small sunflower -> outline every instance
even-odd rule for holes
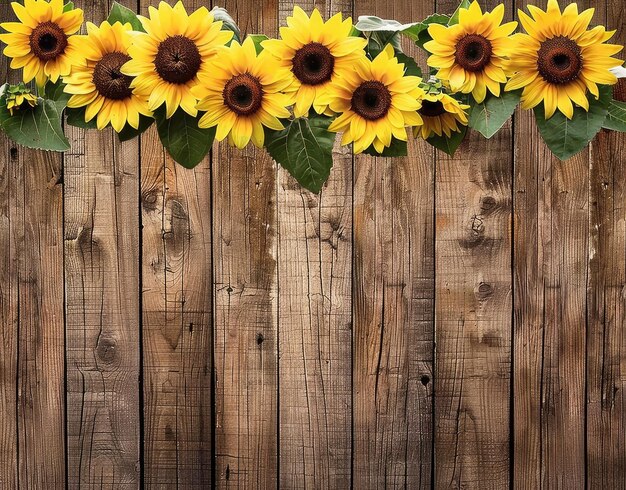
[[[355,65],[355,71],[345,71],[330,88],[326,97],[320,103],[327,103],[331,109],[341,115],[330,124],[329,131],[343,132],[342,145],[354,143],[353,149],[355,153],[360,153],[372,146],[379,153],[391,145],[392,137],[403,141],[407,140],[406,126],[418,126],[422,124],[422,118],[418,113],[424,93],[423,89],[419,87],[422,78],[404,75],[404,65],[395,58],[392,46],[388,45],[372,62],[366,58]]]
[[[232,31],[221,31],[222,21],[215,22],[212,14],[203,6],[189,16],[180,0],[174,7],[164,2],[160,3],[158,9],[149,6],[149,18],[138,16],[146,32],[133,36],[133,43],[129,49],[131,60],[123,66],[122,71],[126,75],[135,77],[131,85],[136,94],[149,97],[149,109],[153,111],[165,103],[167,119],[171,117],[179,107],[192,116],[197,114],[196,106],[197,100],[191,93],[191,89],[198,84],[197,74],[215,53],[216,48],[230,41],[233,35]]]
[[[105,21],[99,27],[91,23],[87,23],[88,36],[81,49],[87,59],[84,66],[75,67],[70,75],[64,78],[65,92],[72,94],[67,107],[74,108],[86,107],[85,114],[86,123],[97,117],[97,127],[102,130],[110,123],[118,133],[128,124],[137,130],[139,126],[140,114],[147,116],[151,115],[147,102],[147,97],[134,94],[131,88],[132,78],[121,73],[121,67],[130,60],[128,50],[131,43],[131,25],[117,22],[112,25]]]
[[[557,109],[570,119],[573,115],[573,102],[586,110],[590,110],[587,91],[599,98],[598,84],[616,84],[617,78],[608,70],[623,63],[611,56],[619,52],[624,47],[604,43],[614,35],[615,31],[607,31],[602,25],[587,30],[595,9],[587,9],[579,14],[577,4],[569,4],[562,13],[556,0],[549,0],[546,12],[534,6],[528,6],[531,16],[519,11],[521,23],[528,34],[518,34],[514,36],[516,47],[515,55],[508,63],[510,71],[515,73],[507,84],[506,90],[515,90],[523,87],[522,100],[522,108],[531,109],[543,101],[546,119],[551,117]]]
[[[15,111],[19,111],[31,109],[38,105],[38,97],[34,94],[31,91],[24,83],[19,83],[21,84],[9,86],[6,90],[5,96],[6,106],[11,116],[13,116]]]
[[[422,100],[422,106],[418,111],[423,120],[423,125],[414,128],[414,137],[421,136],[424,140],[434,135],[450,137],[452,133],[461,131],[459,125],[467,127],[468,121],[467,111],[470,106],[461,103],[449,95],[441,92],[439,93],[427,93]]]
[[[216,137],[219,142],[228,137],[229,143],[241,149],[251,142],[258,147],[262,147],[264,143],[264,126],[276,130],[285,129],[279,118],[290,118],[290,111],[286,108],[294,102],[291,97],[282,92],[289,84],[288,70],[284,68],[268,53],[264,51],[257,55],[254,43],[251,38],[247,38],[242,45],[234,41],[228,48],[222,48],[219,53],[219,58],[208,64],[199,74],[200,84],[191,90],[200,101],[196,107],[201,111],[207,112],[199,120],[199,127],[206,128],[217,126]]]
[[[37,86],[43,86],[49,78],[54,83],[61,77],[69,74],[73,66],[79,62],[79,52],[82,36],[73,36],[79,30],[83,21],[83,11],[77,8],[64,13],[63,0],[25,0],[23,5],[14,1],[11,5],[20,22],[7,22],[0,25],[7,33],[0,35],[0,40],[7,44],[4,54],[12,59],[11,69],[23,68],[23,79],[26,84],[35,78]]]
[[[351,18],[342,19],[341,13],[337,13],[325,23],[317,9],[313,10],[310,19],[300,7],[296,6],[291,17],[287,18],[287,27],[280,27],[281,40],[266,40],[261,45],[279,60],[281,65],[291,70],[293,83],[288,89],[295,92],[294,113],[296,117],[305,117],[312,106],[317,113],[324,113],[327,107],[319,102],[336,76],[348,70],[353,70],[354,63],[365,57],[366,39],[349,35],[353,27]]]
[[[432,54],[428,59],[428,64],[438,69],[437,77],[447,82],[453,92],[471,93],[475,100],[479,103],[483,102],[488,89],[495,96],[500,96],[501,84],[508,81],[504,69],[504,62],[510,50],[510,35],[517,26],[517,22],[502,23],[505,8],[501,3],[491,13],[487,12],[483,13],[475,0],[467,9],[460,9],[459,23],[448,27],[437,24],[430,24],[428,32],[433,39],[423,46]]]

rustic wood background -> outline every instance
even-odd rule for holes
[[[393,160],[356,156],[337,146],[331,179],[319,197],[304,191],[261,150],[239,152],[217,144],[210,158],[191,172],[175,165],[163,152],[153,128],[138,141],[119,144],[112,133],[67,128],[74,149],[63,156],[27,150],[0,139],[0,488],[205,488],[211,484],[226,488],[462,488],[626,488],[626,136],[604,131],[586,152],[564,163],[553,158],[540,140],[530,113],[521,112],[490,142],[473,133],[453,159],[420,142],[410,143],[410,157]],[[456,0],[342,0],[314,3],[323,13],[371,14],[407,22],[454,9]],[[224,0],[244,32],[274,34],[294,6],[292,0]],[[595,21],[618,29],[619,42],[626,43],[625,8],[615,0],[579,1],[597,7]],[[106,19],[109,1],[76,1],[91,22]],[[145,12],[156,0],[126,1],[122,3]],[[526,2],[506,0],[508,18]],[[12,17],[5,1],[0,12],[3,21]],[[308,11],[315,5],[309,0],[298,1]],[[186,0],[191,8],[208,2]]]

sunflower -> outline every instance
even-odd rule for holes
[[[546,119],[551,117],[557,109],[570,119],[573,115],[573,102],[586,110],[590,110],[587,91],[599,98],[598,84],[616,84],[617,78],[608,70],[623,63],[611,56],[621,51],[622,46],[607,44],[603,44],[614,35],[614,31],[607,32],[603,25],[587,30],[595,9],[587,9],[579,14],[577,4],[569,4],[562,13],[556,0],[549,0],[546,12],[534,6],[528,6],[532,18],[523,12],[519,12],[521,23],[528,34],[518,34],[513,37],[516,43],[516,54],[508,63],[510,71],[515,73],[506,86],[506,90],[515,90],[523,87],[522,100],[522,108],[529,109],[535,107],[543,101]]]
[[[310,19],[300,7],[296,6],[291,17],[286,18],[288,27],[280,27],[281,40],[266,40],[261,45],[279,60],[281,65],[290,69],[293,83],[288,89],[295,92],[294,113],[296,117],[305,117],[312,106],[320,114],[325,112],[327,107],[318,101],[325,94],[334,78],[347,70],[353,70],[353,65],[360,59],[365,58],[366,39],[350,35],[353,26],[351,18],[342,19],[341,13],[337,13],[325,23],[317,9],[313,10]]]
[[[424,139],[427,139],[435,134],[438,136],[444,135],[449,138],[453,132],[460,132],[459,124],[465,127],[468,123],[467,111],[470,106],[461,103],[449,95],[441,92],[439,93],[427,93],[422,100],[422,106],[418,111],[423,120],[423,125],[414,128],[414,137],[420,136]]]
[[[80,42],[83,36],[73,36],[81,27],[83,20],[83,10],[75,9],[64,12],[63,0],[25,0],[23,5],[14,1],[11,5],[20,22],[7,22],[0,25],[7,33],[0,35],[0,40],[7,44],[4,54],[12,59],[11,69],[23,68],[23,79],[26,84],[34,79],[39,87],[43,86],[49,78],[54,83],[62,76],[69,74],[73,65],[77,64],[80,58],[78,54]]]
[[[221,31],[222,21],[214,22],[213,16],[204,6],[188,15],[181,1],[173,7],[162,1],[157,9],[149,6],[149,18],[138,16],[146,32],[133,36],[133,43],[128,50],[131,60],[123,66],[122,73],[135,77],[131,85],[136,94],[149,97],[149,109],[153,111],[166,103],[166,117],[170,118],[179,107],[192,116],[197,114],[196,106],[197,100],[191,93],[191,89],[199,83],[197,75],[205,63],[211,59],[217,47],[225,44],[233,37],[233,31]]]
[[[146,116],[151,115],[147,102],[147,98],[133,93],[131,86],[132,78],[121,73],[121,67],[129,60],[128,49],[131,44],[131,25],[117,22],[112,25],[105,21],[99,27],[91,23],[87,23],[88,36],[81,49],[87,59],[85,65],[73,68],[71,75],[64,78],[65,92],[72,94],[67,107],[74,108],[86,107],[84,120],[88,122],[97,116],[97,127],[102,130],[110,123],[118,133],[128,124],[137,130],[141,113]]]
[[[480,6],[475,0],[467,9],[460,9],[459,23],[448,27],[437,24],[430,24],[428,32],[433,39],[423,46],[432,54],[428,59],[428,65],[438,69],[437,77],[447,82],[453,92],[471,93],[477,103],[483,102],[488,89],[496,97],[500,95],[501,83],[506,83],[507,79],[503,65],[510,48],[510,35],[517,26],[517,22],[501,24],[504,14],[504,7],[501,3],[491,12],[482,13]]]
[[[372,61],[366,58],[357,63],[354,71],[345,71],[333,84],[321,102],[328,105],[332,111],[341,114],[329,125],[329,131],[343,132],[342,144],[346,145],[353,142],[353,153],[360,153],[372,146],[379,153],[391,145],[392,137],[403,141],[407,140],[406,126],[418,126],[422,124],[422,119],[418,112],[424,92],[419,86],[422,78],[404,75],[404,64],[398,62],[391,45],[387,45],[385,49]]]
[[[242,45],[234,41],[228,48],[222,48],[219,53],[219,58],[208,64],[199,74],[200,84],[193,88],[192,92],[200,101],[196,107],[201,111],[205,111],[199,122],[199,127],[204,128],[217,126],[216,137],[220,142],[228,136],[230,144],[243,149],[251,140],[258,148],[264,145],[264,126],[278,131],[285,128],[278,118],[287,118],[291,115],[287,107],[293,103],[293,98],[282,92],[289,84],[288,70],[283,67],[268,53],[263,51],[258,56],[252,38],[247,38]]]

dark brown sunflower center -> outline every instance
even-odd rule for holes
[[[354,92],[351,101],[351,106],[353,111],[362,117],[369,120],[376,120],[385,116],[388,112],[391,105],[391,95],[388,89],[379,81],[365,81]]]
[[[225,103],[232,111],[241,116],[247,116],[255,113],[261,108],[263,99],[263,89],[258,79],[249,74],[245,73],[232,77],[226,84],[223,91],[223,98]]]
[[[418,112],[422,115],[428,117],[434,117],[442,115],[446,113],[446,111],[441,101],[437,101],[433,102],[432,101],[424,100],[421,107]]]
[[[183,84],[193,79],[196,75],[200,68],[202,60],[200,53],[195,43],[190,39],[180,35],[170,37],[160,43],[154,62],[156,71],[162,79],[170,83],[177,84]]]
[[[292,70],[294,74],[303,84],[312,85],[318,85],[330,80],[334,69],[335,60],[329,49],[320,43],[312,42],[297,50],[292,61]]]
[[[572,40],[563,36],[556,36],[541,43],[538,53],[537,65],[539,73],[547,82],[555,84],[565,84],[577,79],[582,69],[583,65],[581,51],[580,47]]]
[[[100,61],[96,63],[93,73],[93,82],[99,94],[109,99],[118,100],[126,99],[132,95],[132,91],[130,87],[132,81],[132,77],[122,74],[120,70],[123,65],[131,59],[128,55],[118,52],[113,52],[104,55]]]
[[[68,44],[68,39],[66,33],[56,23],[48,21],[40,24],[34,28],[30,35],[30,46],[32,51],[36,57],[43,61],[49,61],[54,59],[63,54]]]
[[[483,36],[475,34],[468,34],[460,39],[457,43],[455,57],[456,63],[466,70],[472,72],[477,72],[483,70],[490,62],[493,51],[491,42]]]

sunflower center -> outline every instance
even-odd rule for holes
[[[564,36],[556,36],[541,43],[538,53],[537,65],[539,73],[547,82],[555,84],[565,84],[577,79],[583,67],[581,51],[580,47],[572,40]]]
[[[380,81],[365,81],[354,91],[351,102],[353,111],[362,117],[369,120],[376,120],[385,116],[388,112],[391,105],[391,95],[388,89]]]
[[[200,53],[195,43],[190,39],[180,35],[170,37],[160,43],[154,60],[155,68],[160,77],[167,82],[174,84],[184,84],[193,79],[196,75],[200,68],[202,60]]]
[[[477,72],[483,70],[489,64],[493,51],[491,43],[488,39],[480,35],[474,34],[468,34],[460,39],[457,43],[455,57],[456,63],[466,70],[472,72]]]
[[[318,85],[326,82],[330,80],[334,69],[335,60],[329,49],[325,46],[316,42],[310,42],[295,52],[292,62],[292,70],[294,74],[303,84],[312,85]]]
[[[68,44],[68,39],[63,29],[53,22],[47,21],[36,26],[30,34],[30,46],[32,51],[36,57],[43,61],[50,61],[63,54]]]
[[[440,116],[446,113],[446,111],[441,101],[432,101],[424,100],[421,107],[418,112],[422,115],[428,117],[435,117]]]
[[[132,95],[132,91],[130,87],[132,81],[132,77],[122,74],[120,70],[125,63],[131,59],[128,55],[118,52],[106,53],[96,64],[93,73],[93,82],[99,94],[109,99],[118,100],[126,99]]]
[[[258,79],[247,73],[233,76],[226,84],[223,91],[223,98],[226,105],[236,114],[242,116],[247,116],[255,113],[261,108],[263,99],[263,89]]]

